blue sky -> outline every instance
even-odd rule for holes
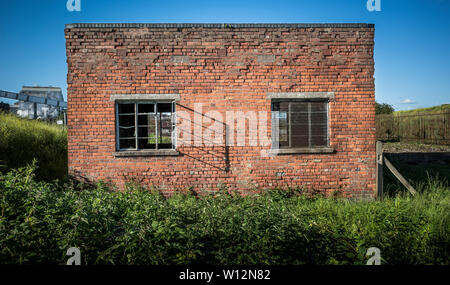
[[[1,15],[0,20],[0,90],[19,91],[23,85],[49,85],[62,87],[66,97],[66,76],[67,70],[65,52],[64,25],[68,23],[83,22],[114,22],[235,23],[329,23],[352,22],[374,23],[376,31],[375,42],[375,64],[376,100],[394,105],[397,110],[401,110],[438,105],[450,102],[450,0],[381,0],[381,11],[369,12],[366,8],[366,0],[324,0],[268,1],[260,0],[254,1],[236,0],[218,1],[179,1],[167,0],[163,1],[139,0],[81,0],[81,12],[69,12],[66,7],[67,0],[2,0],[0,6]]]

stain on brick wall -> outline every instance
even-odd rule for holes
[[[103,180],[122,188],[125,182],[133,180],[150,187],[155,186],[168,194],[175,189],[191,188],[197,191],[215,191],[224,186],[245,192],[278,187],[299,187],[324,193],[340,191],[346,196],[368,198],[375,196],[375,156],[374,63],[373,59],[374,27],[366,24],[310,25],[214,25],[176,24],[170,25],[146,24],[71,24],[65,28],[68,70],[68,107],[69,171],[72,176],[90,181]],[[215,110],[224,113],[229,110],[244,111],[267,111],[270,120],[271,102],[266,97],[269,92],[334,92],[334,99],[329,104],[329,123],[330,145],[336,151],[332,153],[261,156],[261,151],[271,146],[180,146],[178,156],[134,157],[115,157],[115,105],[110,99],[110,94],[180,94],[177,110],[192,111],[195,103],[203,103],[203,113]]]

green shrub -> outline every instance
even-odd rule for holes
[[[40,263],[63,264],[67,261],[66,250],[71,247],[79,247],[83,264],[261,264],[365,264],[367,260],[365,253],[369,247],[379,247],[385,264],[449,264],[449,229],[450,197],[448,187],[434,181],[423,184],[419,195],[413,197],[402,195],[378,201],[356,202],[341,198],[310,198],[295,192],[269,191],[260,195],[244,197],[224,192],[199,198],[188,194],[178,194],[166,199],[155,191],[151,192],[140,187],[130,186],[124,191],[111,191],[100,183],[96,187],[86,188],[69,182],[65,184],[41,182],[34,180],[34,165],[0,175],[0,264],[31,264]]]
[[[0,113],[0,165],[5,165],[0,170],[23,167],[30,163],[37,158],[40,167],[36,171],[36,175],[37,179],[42,180],[64,179],[67,175],[67,132],[65,127],[39,121],[20,118],[12,115]]]

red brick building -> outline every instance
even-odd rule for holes
[[[134,181],[150,187],[154,186],[167,193],[177,189],[191,188],[195,191],[213,191],[226,187],[246,192],[258,189],[297,187],[327,193],[338,191],[347,196],[369,198],[375,196],[375,118],[373,49],[374,45],[374,26],[370,24],[69,24],[65,28],[68,69],[68,109],[69,169],[70,175],[91,181],[104,180],[121,188],[128,181]]]

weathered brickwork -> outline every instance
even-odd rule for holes
[[[340,191],[346,196],[368,198],[375,196],[375,114],[373,49],[374,45],[374,27],[370,25],[319,25],[225,26],[102,25],[67,25],[65,30],[68,68],[68,127],[69,171],[71,175],[92,181],[103,180],[122,188],[126,181],[135,181],[149,187],[154,186],[167,193],[177,189],[191,188],[196,191],[214,191],[223,186],[244,191],[281,187],[301,187],[329,194],[333,191]],[[261,156],[261,150],[271,146],[229,146],[219,145],[212,147],[180,146],[178,156],[134,157],[115,157],[115,104],[110,99],[111,94],[180,94],[177,110],[193,111],[195,103],[203,103],[203,112],[217,110],[225,115],[225,111],[267,111],[270,120],[271,102],[266,97],[269,92],[334,92],[334,99],[329,102],[329,124],[330,146],[336,150],[332,153]]]

